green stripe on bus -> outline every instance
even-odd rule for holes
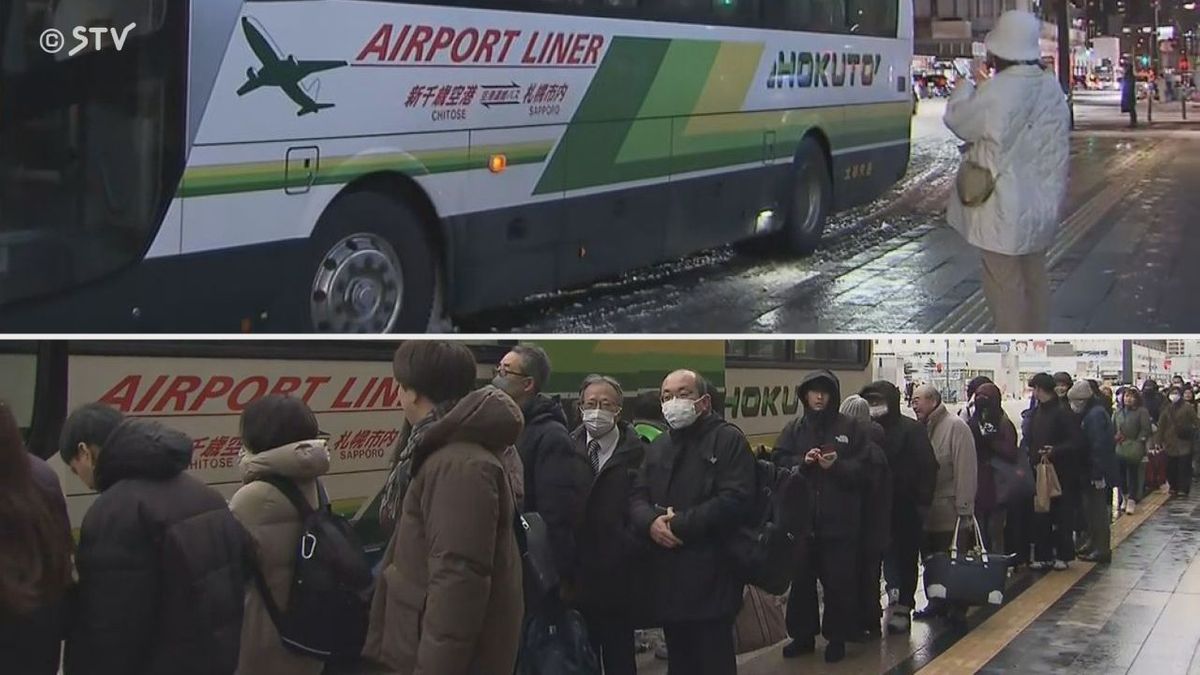
[[[505,154],[509,166],[544,163],[553,145],[553,139],[525,143],[464,148],[420,150],[409,153],[388,153],[324,158],[312,185],[344,184],[364,175],[385,171],[393,171],[411,175],[429,175],[487,168],[491,155]],[[185,172],[179,196],[184,198],[303,187],[307,181],[287,180],[285,161],[275,161],[189,167]]]

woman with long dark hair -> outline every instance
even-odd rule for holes
[[[25,675],[53,675],[58,672],[62,640],[65,632],[65,598],[72,576],[72,542],[64,498],[56,475],[44,462],[26,451],[14,414],[7,403],[0,401],[0,541],[0,631],[0,670]]]

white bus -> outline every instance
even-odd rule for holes
[[[531,294],[583,285],[642,266],[751,237],[777,237],[770,250],[810,251],[818,242],[827,213],[875,198],[906,172],[910,146],[912,11],[902,0],[9,0],[0,14],[0,331],[233,331],[374,332],[423,330],[433,322],[511,303]],[[54,30],[66,41],[45,42]]]

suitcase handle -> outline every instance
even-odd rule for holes
[[[977,519],[973,514],[969,518],[973,524],[977,545],[981,553],[982,560],[986,564],[989,560],[988,552],[984,545],[982,538],[979,524]],[[949,553],[951,560],[957,559],[958,555],[958,537],[961,526],[968,516],[959,516],[956,522]]]

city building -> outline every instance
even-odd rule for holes
[[[874,349],[876,376],[899,383],[908,381],[929,383],[938,387],[949,402],[962,400],[968,382],[981,374],[992,379],[1009,398],[1024,398],[1027,394],[1026,382],[1036,373],[1065,371],[1076,378],[1089,378],[1111,383],[1140,382],[1150,378],[1165,382],[1173,373],[1192,378],[1200,375],[1200,341],[1188,341],[1178,356],[1168,354],[1167,340],[1130,341],[1095,339],[1060,341],[1040,339],[1010,340],[973,340],[967,339],[893,338],[877,340]]]

